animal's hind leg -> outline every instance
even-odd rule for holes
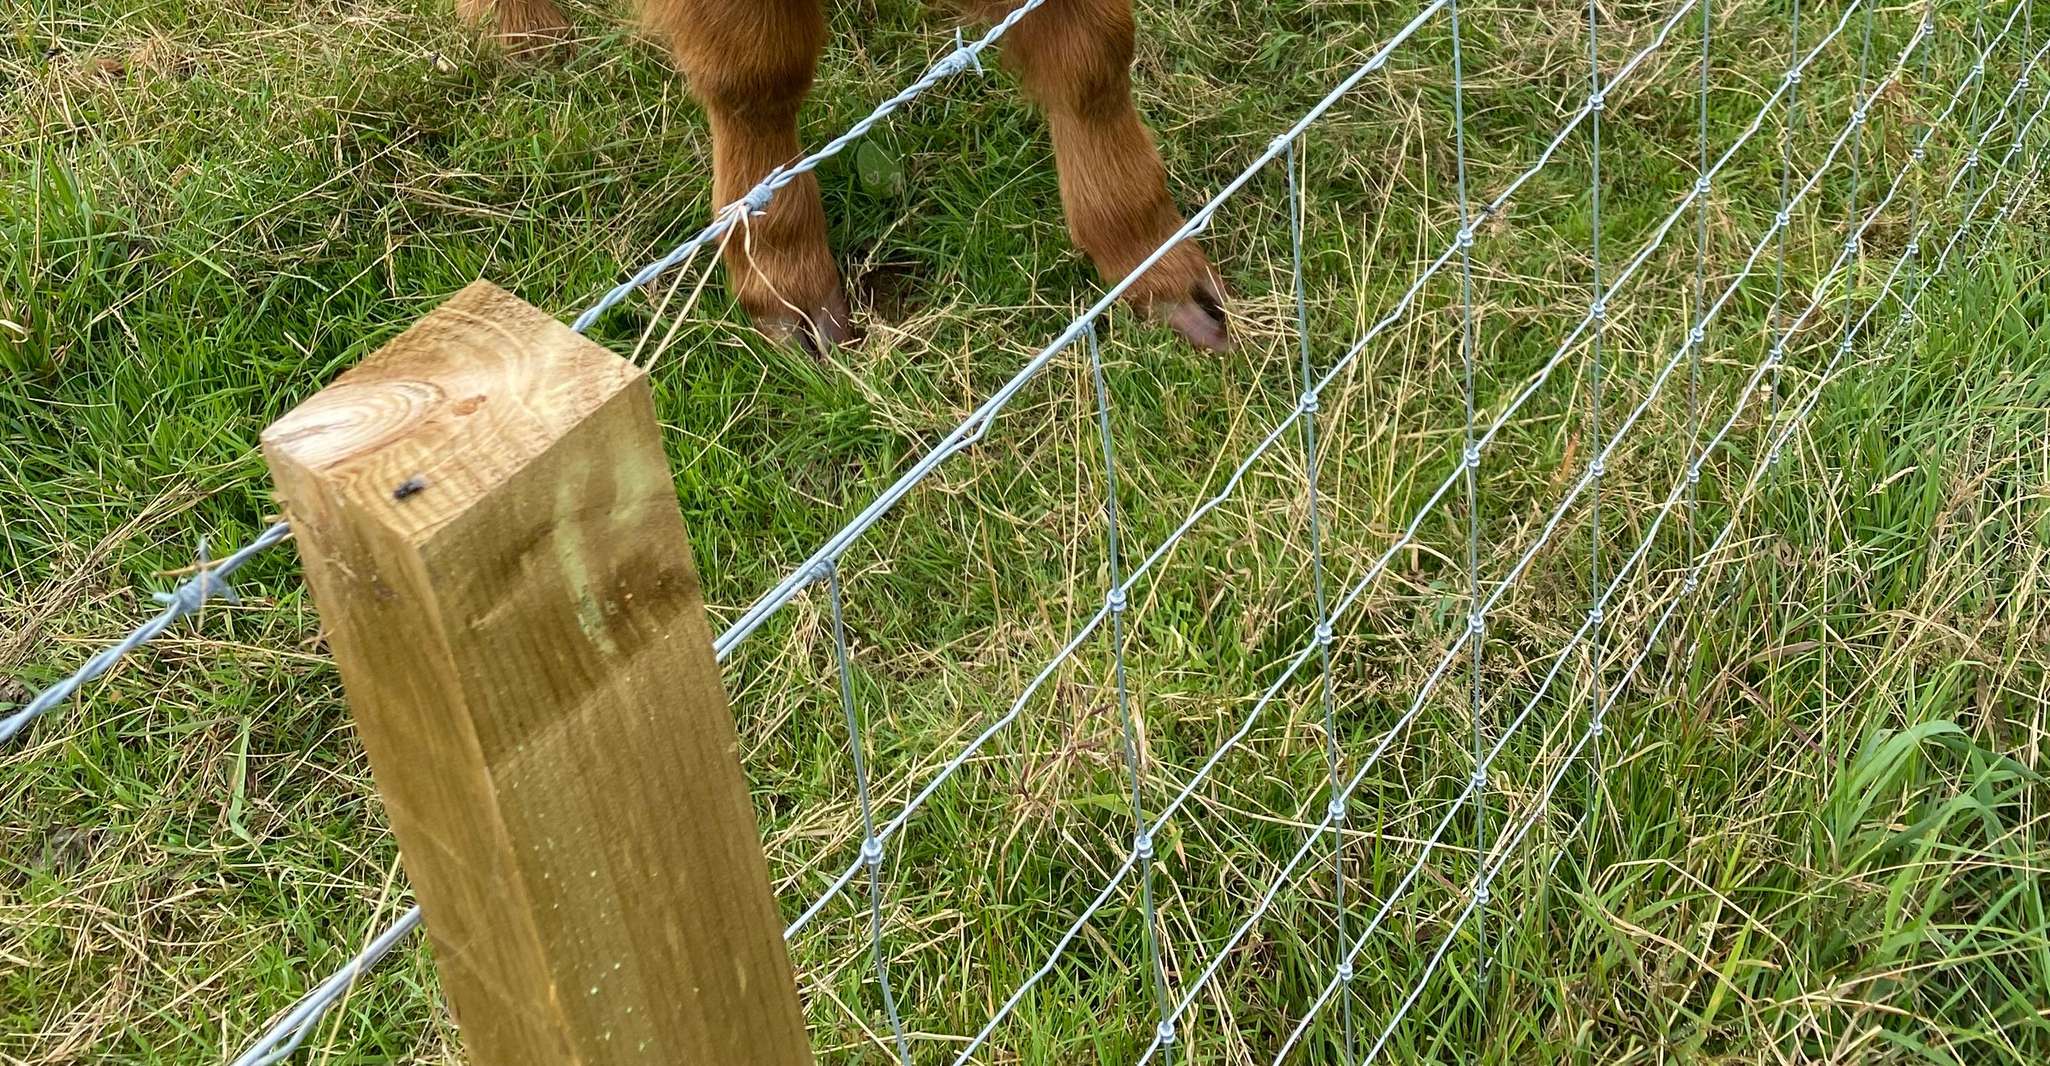
[[[714,197],[721,207],[739,198],[775,167],[794,161],[800,153],[796,120],[827,38],[820,0],[647,0],[647,15],[656,29],[665,33],[694,93],[707,112],[714,140]],[[807,173],[780,190],[762,215],[734,228],[723,255],[734,294],[764,332],[820,348],[851,339],[847,303],[827,241],[826,222],[817,181]]]
[[[569,22],[553,0],[456,0],[456,13],[461,20],[480,29],[489,27],[492,36],[511,56],[534,57],[567,44],[571,35]]]
[[[1166,188],[1165,171],[1151,137],[1132,103],[1130,77],[1135,29],[1129,0],[1052,0],[1022,19],[1002,40],[1006,61],[1019,71],[1027,92],[1045,111],[1051,129],[1063,202],[1073,240],[1090,256],[1105,279],[1123,279],[1184,223]],[[1222,284],[1202,251],[1191,238],[1180,243],[1127,289],[1126,299],[1144,313],[1175,328],[1188,341],[1204,348],[1221,349],[1229,345]],[[1016,6],[1017,0],[972,0],[973,13],[988,19],[1000,18]]]

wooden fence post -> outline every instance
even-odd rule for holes
[[[305,571],[472,1061],[489,1066],[536,1063],[809,1066],[811,1054],[694,567],[644,373],[498,288],[478,281],[265,431],[264,449],[293,525]]]

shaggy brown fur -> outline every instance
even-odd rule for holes
[[[1122,279],[1184,222],[1169,195],[1159,155],[1133,104],[1130,81],[1135,29],[1129,0],[1052,0],[1017,23],[1002,41],[1006,61],[1048,117],[1070,233],[1106,279]],[[667,38],[691,88],[707,111],[714,139],[714,193],[718,204],[731,203],[772,169],[800,155],[796,121],[828,34],[820,0],[643,0],[651,26]],[[736,297],[764,331],[820,347],[851,339],[846,296],[830,250],[818,182],[807,174],[780,192],[766,213],[726,244],[725,261]],[[1222,286],[1200,247],[1185,240],[1128,289],[1127,301],[1200,347],[1219,349],[1229,344]],[[495,22],[495,35],[516,53],[534,54],[568,39],[567,22],[551,0],[457,0],[458,14],[474,23]],[[989,22],[1005,16],[1017,0],[966,0],[970,17]]]

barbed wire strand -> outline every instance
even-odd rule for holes
[[[700,250],[718,240],[746,218],[764,213],[779,191],[862,139],[879,123],[944,80],[969,69],[981,71],[980,54],[1003,37],[1028,14],[1045,4],[1048,0],[1024,0],[976,40],[963,42],[957,34],[957,45],[933,63],[925,74],[876,106],[870,113],[825,145],[792,163],[775,168],[740,197],[720,208],[713,220],[669,252],[640,268],[626,280],[603,294],[570,324],[577,333],[586,332],[599,317],[673,267],[695,256]],[[803,573],[813,573],[817,559]]]
[[[844,617],[844,592],[838,567],[829,563],[814,579],[827,585],[840,699],[856,781],[857,801],[863,833],[862,859],[868,871],[869,899],[869,935],[873,969],[901,1064],[908,1066],[911,1060],[908,1043],[886,965],[883,931],[883,892],[881,873],[885,857],[882,845],[876,834],[866,755],[866,735],[853,687],[852,660]]]
[[[197,571],[170,592],[155,596],[164,608],[117,641],[94,655],[77,670],[33,696],[27,704],[0,721],[0,745],[13,740],[35,720],[64,703],[87,684],[105,674],[128,655],[162,635],[179,619],[199,612],[211,600],[235,601],[235,592],[229,578],[255,556],[290,536],[289,526],[278,522],[247,544],[217,562],[207,561],[205,543],[201,542]]]
[[[1735,527],[1738,509],[1773,462],[1772,456],[1779,453],[1792,432],[1810,413],[1831,380],[1836,368],[1854,347],[1852,339],[1865,326],[1876,311],[1889,297],[1902,268],[1917,252],[1916,242],[1911,240],[1889,274],[1886,284],[1855,322],[1853,332],[1840,342],[1830,361],[1817,376],[1817,384],[1803,404],[1779,431],[1770,448],[1753,470],[1737,500],[1729,520],[1704,552],[1696,557],[1680,587],[1682,594],[1671,599],[1643,648],[1610,693],[1609,702],[1623,688],[1656,643],[1660,631],[1679,605],[1698,588],[1700,573],[1714,557]],[[1563,764],[1532,815],[1511,839],[1501,845],[1501,856],[1476,888],[1467,907],[1453,923],[1424,973],[1385,1028],[1381,1038],[1369,1051],[1364,1061],[1371,1061],[1420,993],[1475,906],[1486,885],[1499,871],[1550,797],[1551,789],[1564,775],[1566,768]],[[1795,333],[1821,304],[1823,297],[1850,258],[1848,254],[1840,253],[1827,275],[1817,284],[1815,297],[1798,320],[1780,335],[1780,344]],[[1738,406],[1707,446],[1710,451],[1722,442],[1735,425],[1743,407],[1762,381],[1769,365],[1762,361],[1738,396]],[[1325,991],[1309,1009],[1275,1057],[1277,1065],[1299,1040],[1338,982],[1335,976],[1325,984]],[[1659,523],[1679,499],[1684,483],[1676,485],[1663,504],[1655,510],[1653,523],[1632,559],[1640,558],[1648,551]],[[1944,249],[1935,272],[1939,273],[1959,238],[1967,232],[1990,187],[1974,203]],[[1567,758],[1569,762],[1595,734],[1592,721],[1579,745]],[[1860,227],[1860,232],[1871,226],[1885,206],[1883,202],[1871,212]],[[1555,661],[1554,670],[1538,688],[1538,696],[1547,690],[1564,654]],[[1354,946],[1354,954],[1365,945],[1364,933]],[[1918,289],[1909,305],[1920,298],[1923,289]],[[2043,107],[2039,107],[2030,124],[2043,113]],[[1620,580],[1611,585],[1610,593],[1620,584]],[[1590,627],[1584,622],[1582,633]],[[2045,106],[2050,106],[2050,98],[2046,98]],[[1619,571],[1619,579],[1628,572]],[[2000,218],[2007,213],[2003,207]]]

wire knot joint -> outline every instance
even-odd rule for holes
[[[208,600],[217,598],[230,603],[240,603],[239,596],[227,579],[214,574],[206,540],[202,539],[197,548],[195,574],[168,593],[155,593],[152,597],[157,603],[171,609],[174,615],[179,617],[196,612]]]
[[[775,195],[775,190],[766,179],[753,187],[737,201],[744,207],[746,214],[752,217],[759,217],[765,214]],[[772,177],[781,172],[779,167],[777,172],[772,172]]]

